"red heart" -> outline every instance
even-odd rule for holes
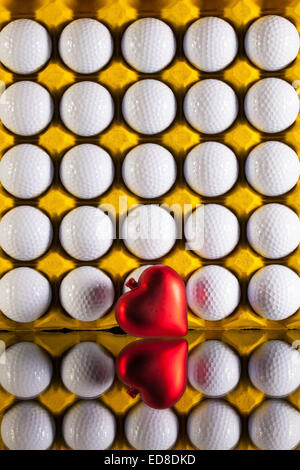
[[[188,346],[186,340],[182,339],[174,339],[172,340],[141,340],[130,344],[124,348],[118,356],[116,366],[119,379],[128,386],[130,387],[128,393],[134,397],[139,393],[146,404],[152,408],[161,409],[169,408],[177,402],[182,395],[186,386],[187,368]]]
[[[171,267],[160,265],[156,265],[145,270],[140,277],[138,283],[131,279],[128,284],[133,290],[122,295],[116,305],[116,318],[121,328],[126,332],[134,336],[141,337],[167,337],[182,336],[186,335],[188,327],[187,322],[187,309],[185,285],[179,275]]]

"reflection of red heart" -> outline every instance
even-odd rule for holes
[[[171,267],[160,265],[156,265],[145,270],[140,277],[137,284],[132,278],[128,284],[133,290],[122,295],[119,300],[116,307],[116,317],[119,324],[122,329],[133,336],[144,337],[165,337],[184,336],[187,332],[187,310],[185,286],[179,275]]]
[[[186,340],[182,339],[173,339],[169,340],[141,340],[130,344],[122,350],[117,359],[117,372],[119,379],[129,387],[128,393],[134,398],[139,392],[143,400],[147,405],[153,408],[162,409],[170,407],[179,400],[184,391],[186,386],[187,368],[187,358],[188,348]]]

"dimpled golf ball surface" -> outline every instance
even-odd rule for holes
[[[240,299],[240,287],[237,279],[228,269],[215,265],[208,265],[193,273],[189,279],[186,286],[187,300],[189,306],[193,312],[201,318],[211,321],[221,320],[231,314],[235,309],[239,303]]]
[[[248,297],[250,304],[255,312],[265,318],[278,321],[289,317],[295,313],[300,306],[300,279],[296,272],[285,266],[273,264],[265,267],[256,272],[251,279],[248,286]]]
[[[95,135],[103,131],[112,121],[114,113],[114,102],[108,90],[98,83],[90,81],[83,81],[74,84],[66,90],[61,99],[60,104],[60,115],[63,122],[68,129],[77,135],[87,137]]]
[[[193,409],[188,417],[187,426],[187,432],[190,440],[195,447],[202,450],[230,450],[237,446],[241,433],[241,421],[239,416],[235,410],[225,402],[221,400],[208,400],[204,401],[201,405]]]
[[[12,209],[3,216],[0,222],[0,245],[4,252],[13,258],[22,261],[29,261],[37,258],[42,255],[47,251],[51,244],[53,236],[53,230],[51,222],[47,216],[37,208],[29,206],[19,206]]]
[[[110,278],[102,271],[96,267],[86,266],[82,266],[70,272],[63,280],[60,287],[60,300],[63,307],[73,318],[83,321],[93,321],[103,316],[113,303],[114,297],[114,287]]]
[[[169,190],[175,182],[177,170],[175,161],[171,153],[163,147],[156,144],[148,143],[137,146],[127,154],[123,163],[122,172],[123,179],[126,185],[132,192],[141,197],[151,199],[161,196]]]
[[[67,214],[63,219],[60,226],[59,233],[60,242],[67,253],[72,257],[81,261],[89,261],[94,260],[104,255],[108,250],[112,244],[113,240],[113,225],[110,219],[100,208],[89,206],[82,206],[74,209]]]
[[[268,15],[260,18],[253,23],[248,30],[245,37],[245,50],[248,57],[255,65],[264,70],[271,71],[275,71],[284,68],[296,58],[299,50],[299,37],[296,27],[288,20],[280,16],[272,15]]]
[[[64,357],[61,366],[61,374],[62,380],[66,388],[78,396],[85,398],[94,398],[99,396],[111,387],[114,379],[114,363],[112,358],[101,346],[96,343],[90,342],[83,342],[74,346]]]
[[[189,27],[184,37],[183,47],[185,55],[192,64],[199,69],[208,72],[215,72],[223,69],[232,62],[236,55],[238,50],[238,40],[235,31],[229,23],[218,17],[206,17],[198,20]]]
[[[31,144],[19,144],[7,151],[3,156],[0,162],[0,181],[3,187],[11,194],[16,197],[24,199],[28,199],[36,197],[46,190],[51,184],[53,177],[53,165],[50,157],[43,149]]]
[[[60,177],[63,184],[68,191],[76,197],[84,199],[89,199],[97,197],[104,193],[112,184],[114,177],[114,166],[110,155],[102,148],[93,144],[81,144],[70,149],[63,157],[60,167]]]
[[[141,72],[146,73],[154,73],[160,71],[169,64],[175,55],[176,47],[176,43],[174,35],[171,29],[167,24],[160,20],[155,18],[142,18],[131,24],[126,30],[123,36],[121,45],[122,47],[122,53],[125,59],[132,67]]]
[[[90,74],[99,70],[107,64],[111,57],[113,52],[113,42],[112,37],[107,27],[98,21],[90,18],[80,18],[68,24],[63,30],[59,39],[59,54],[66,65],[75,71],[82,74]]]
[[[67,412],[63,420],[62,427],[62,431],[65,442],[72,450],[104,450],[110,447],[115,439],[116,431],[116,422],[112,413],[106,408],[96,401],[80,401],[71,407]]]
[[[137,283],[142,273],[147,269],[154,265],[144,265],[137,268],[130,273],[125,280],[123,286],[123,293],[129,292],[131,289],[127,286],[126,285],[126,284],[132,277]]]
[[[141,450],[166,450],[173,447],[178,437],[178,428],[179,428],[177,416],[171,409],[159,410],[151,408],[143,403],[141,403],[131,409],[125,419],[125,434],[129,443],[134,449]]]
[[[0,100],[0,117],[3,125],[12,132],[18,135],[25,136],[35,135],[41,131],[49,124],[52,119],[54,107],[52,98],[48,91],[43,86],[31,81],[19,81],[9,86],[2,94]]]
[[[18,19],[7,24],[0,32],[0,61],[8,68],[18,74],[27,74],[32,73],[41,68],[49,59],[51,54],[52,46],[50,37],[46,29],[40,24],[29,19]]]
[[[223,206],[218,204],[205,204],[197,208],[186,220],[184,230],[186,241],[186,248],[194,251],[200,256],[207,259],[218,259],[224,257],[232,251],[238,243],[240,234],[240,230],[238,221],[236,217],[230,210]]]
[[[245,97],[244,106],[245,113],[248,120],[251,124],[259,130],[268,133],[275,133],[283,131],[294,123],[299,113],[299,99],[296,91],[289,83],[284,80],[278,78],[270,77],[259,81],[252,86],[248,91]]]
[[[51,415],[42,407],[33,401],[21,402],[15,405],[4,414],[1,425],[1,436],[4,443],[9,450],[46,450],[50,448],[53,442],[55,435],[55,424]]]
[[[2,387],[9,393],[19,398],[26,399],[35,397],[44,391],[49,385],[51,381],[53,369],[51,361],[48,355],[45,351],[35,344],[28,342],[21,342],[13,345],[8,348],[5,353],[5,361],[0,362],[0,382]]]
[[[154,205],[140,205],[129,212],[122,225],[121,234],[126,247],[136,256],[143,259],[148,260],[156,259],[161,257],[168,253],[174,245],[176,240],[176,224],[174,218],[164,208]]]
[[[145,79],[133,84],[125,93],[122,104],[122,111],[124,118],[128,125],[138,132],[149,135],[156,134],[166,129],[173,121],[175,117],[177,108],[175,96],[171,89],[165,84],[158,80],[150,79]]]
[[[184,175],[187,182],[194,191],[206,197],[212,197],[221,195],[230,190],[237,180],[239,171],[237,159],[233,151],[223,144],[218,142],[205,142],[193,148],[187,155],[184,165]]]
[[[298,350],[291,345],[283,341],[277,340],[272,340],[263,344],[256,349],[250,358],[248,369],[250,378],[254,386],[266,394],[273,397],[283,397],[295,391],[300,386],[300,355]]]
[[[295,151],[290,147],[285,144],[278,141],[269,141],[261,144],[254,148],[248,155],[245,166],[245,172],[247,180],[255,190],[266,196],[279,196],[291,190],[297,183],[299,176],[300,167],[298,157]]]
[[[237,97],[233,89],[228,85],[220,80],[212,79],[205,79],[192,86],[185,95],[183,107],[185,117],[190,125],[200,132],[207,134],[216,134],[225,131],[236,119],[238,112],[238,102]]]
[[[248,428],[250,437],[254,445],[260,449],[265,450],[292,450],[299,444],[300,438],[300,413],[288,403],[282,400],[274,399],[265,401],[264,403],[254,410],[249,419]]]
[[[265,257],[271,259],[281,258],[288,255],[297,248],[300,241],[300,222],[296,213],[288,207],[281,204],[271,203],[258,208],[250,217],[247,224],[247,235],[248,241],[251,246],[256,252]]]

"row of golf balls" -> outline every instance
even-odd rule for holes
[[[105,25],[95,19],[83,18],[70,22],[60,34],[58,45],[60,57],[69,68],[80,74],[89,74],[99,71],[112,59],[114,46],[111,34]],[[299,49],[299,36],[297,30],[291,21],[283,17],[275,15],[269,15],[258,19],[248,29],[244,40],[245,52],[252,63],[263,70],[272,71],[280,70],[290,64],[297,56]],[[199,19],[191,24],[184,35],[183,48],[185,56],[194,67],[205,72],[217,72],[228,66],[236,57],[238,50],[238,40],[235,30],[228,22],[218,17],[211,16]],[[140,72],[149,74],[161,71],[172,61],[176,53],[176,40],[172,29],[163,21],[152,17],[140,19],[129,25],[122,36],[121,45],[122,54],[129,65]],[[52,42],[46,29],[40,24],[29,19],[19,19],[7,24],[0,33],[0,61],[9,69],[20,74],[34,73],[47,63],[52,54]]]
[[[199,144],[187,154],[184,164],[184,177],[189,186],[197,193],[206,197],[217,197],[229,191],[237,181],[239,174],[238,161],[233,151],[222,143],[212,141]],[[135,147],[127,153],[122,165],[122,177],[127,187],[139,197],[151,199],[159,197],[169,191],[176,181],[177,169],[175,160],[170,151],[160,145],[153,143],[145,143]],[[64,186],[73,196],[83,199],[90,199],[98,197],[108,190],[114,181],[115,171],[113,162],[109,154],[102,148],[93,144],[81,144],[70,149],[63,157],[60,164],[60,178]],[[266,196],[279,196],[291,190],[298,182],[300,167],[298,156],[292,148],[278,141],[268,141],[257,146],[249,153],[245,165],[246,178],[251,186],[257,191]],[[13,196],[24,199],[35,198],[45,191],[52,183],[54,171],[51,158],[43,149],[31,144],[19,144],[5,152],[0,162],[0,183]]]

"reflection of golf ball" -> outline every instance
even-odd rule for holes
[[[174,219],[164,208],[154,205],[140,205],[130,211],[123,223],[121,234],[127,248],[136,256],[146,260],[150,260],[160,258],[169,252],[173,246],[176,240],[176,224]]]
[[[46,29],[40,24],[35,21],[28,19],[19,19],[9,23],[1,30],[0,37],[0,61],[8,68],[18,74],[27,74],[35,72],[43,66],[49,59],[51,54],[52,46],[50,37]]]
[[[239,168],[235,154],[228,147],[221,143],[217,142],[205,142],[193,148],[187,155],[184,165],[184,175],[187,182],[192,189],[203,196],[209,197],[218,196],[223,194],[230,190],[237,180]]]
[[[184,41],[183,45],[185,54],[189,61],[196,67],[206,72],[215,72],[223,69],[232,62],[237,53],[238,47],[238,40],[235,31],[229,23],[218,17],[204,17],[193,23],[188,29],[184,37]]]
[[[110,33],[106,26],[94,19],[88,18],[80,18],[68,24],[63,30],[59,39],[59,54],[66,65],[78,73],[87,74],[93,73],[105,66],[112,56],[113,48],[113,41]]]
[[[271,77],[259,81],[252,86],[248,91],[245,97],[244,107],[246,116],[250,123],[259,130],[268,133],[276,133],[284,130],[294,123],[299,113],[299,99],[296,91],[289,83],[282,79]]]
[[[190,125],[200,132],[207,134],[216,134],[222,132],[232,125],[237,116],[238,110],[238,101],[234,90],[228,85],[220,80],[212,79],[207,79],[198,82],[189,89],[184,99],[184,114]]]
[[[281,258],[289,254],[296,249],[300,241],[300,222],[296,213],[288,207],[281,204],[271,203],[258,208],[250,217],[247,224],[247,235],[248,241],[251,246],[256,252],[265,257],[271,259]]]
[[[177,417],[171,409],[159,410],[151,408],[144,403],[140,403],[129,412],[125,420],[125,434],[127,439],[131,446],[138,450],[166,450],[172,448],[177,439],[179,426]]]
[[[79,198],[86,199],[94,198],[99,196],[105,192],[113,182],[114,174],[114,166],[110,155],[102,148],[93,144],[81,144],[70,149],[63,157],[60,168],[60,177],[63,184],[70,193]]]
[[[248,155],[245,166],[245,172],[248,181],[255,190],[267,196],[278,196],[284,194],[295,186],[299,177],[300,168],[298,156],[294,150],[285,144],[278,141],[269,141],[261,144],[254,148]]]
[[[53,230],[51,222],[47,216],[38,209],[30,206],[18,206],[6,213],[2,218],[0,224],[0,245],[5,252],[10,256],[15,259],[23,261],[29,261],[37,258],[46,252],[52,242],[53,234]]]
[[[53,178],[53,165],[50,157],[43,149],[31,144],[19,144],[7,151],[3,156],[0,162],[0,182],[7,191],[16,197],[27,199],[37,197],[49,187]]]
[[[176,47],[176,43],[174,35],[171,29],[167,24],[160,20],[155,18],[142,18],[131,24],[126,30],[122,39],[122,52],[124,57],[129,64],[140,72],[147,73],[154,73],[160,71],[169,64],[175,55]]]
[[[19,81],[9,86],[2,94],[0,100],[0,117],[4,126],[14,133],[23,136],[29,136],[37,134],[45,128],[51,121],[53,114],[53,101],[48,91],[43,86],[31,81]]]
[[[116,422],[112,413],[106,408],[96,401],[80,401],[70,408],[67,412],[63,420],[62,427],[63,436],[66,443],[71,449],[78,450],[104,450],[110,447],[115,439],[116,431]]]
[[[241,433],[241,422],[240,418],[235,410],[225,402],[221,400],[211,400],[207,399],[197,407],[193,409],[188,418],[187,425],[187,433],[193,445],[199,449],[206,450],[229,450],[234,448],[238,443]]]
[[[0,360],[0,382],[3,388],[8,392],[19,398],[32,398],[43,392],[49,385],[51,381],[53,368],[50,358],[43,349],[33,343],[27,342],[21,342],[13,345],[8,348],[5,353],[5,360],[3,364]]]
[[[147,269],[154,265],[144,265],[137,268],[130,273],[126,278],[124,282],[123,289],[123,293],[125,293],[131,290],[130,288],[126,286],[126,284],[132,277],[137,283],[142,273]]]
[[[278,321],[287,318],[295,313],[300,306],[300,277],[292,270],[285,266],[275,264],[266,266],[258,271],[250,280],[248,288],[248,298],[251,305],[255,312],[265,318]]]
[[[240,287],[237,279],[228,269],[215,265],[208,265],[193,273],[189,279],[186,286],[187,300],[189,306],[193,312],[201,318],[211,321],[215,321],[223,319],[232,313],[239,303],[240,297]]]
[[[176,111],[176,100],[173,92],[168,86],[159,80],[147,79],[136,82],[125,93],[122,104],[122,109],[123,115],[126,121],[134,130],[143,134],[152,135],[163,131],[171,124],[175,117]]]
[[[62,380],[67,389],[79,396],[85,398],[94,398],[99,396],[111,387],[114,379],[114,362],[111,356],[99,345],[93,342],[83,342],[74,346],[66,355],[63,359],[61,367],[61,374]]]
[[[300,383],[300,355],[298,350],[285,342],[278,340],[272,340],[263,344],[256,349],[250,358],[248,369],[250,378],[254,386],[269,396],[278,397],[282,397],[291,393],[299,387]]]
[[[149,143],[138,145],[127,154],[123,163],[122,172],[123,179],[126,185],[132,192],[141,197],[150,199],[158,197],[167,192],[175,182],[177,169],[175,161],[171,153],[166,149],[160,145]]]
[[[94,260],[104,255],[108,250],[112,244],[113,240],[113,225],[109,217],[99,208],[88,206],[80,206],[69,212],[62,220],[59,231],[60,242],[67,253],[74,258],[83,261],[89,261]]]
[[[95,135],[104,130],[112,121],[114,113],[114,104],[111,96],[108,90],[98,83],[90,81],[83,81],[74,84],[66,90],[61,99],[60,104],[60,115],[63,122],[67,128],[76,134],[87,137]]]
[[[264,70],[271,71],[282,69],[295,59],[299,50],[299,36],[296,28],[290,21],[283,17],[275,15],[268,15],[260,18],[253,23],[248,30],[245,37],[245,51],[250,60],[257,66]]]
[[[265,401],[264,403],[254,410],[254,412],[250,415],[248,427],[250,437],[254,445],[263,450],[292,450],[299,444],[300,438],[300,413],[288,403],[282,400],[274,399]]]
[[[60,300],[65,310],[74,318],[83,321],[93,321],[102,317],[111,306],[114,299],[114,287],[110,278],[102,271],[95,267],[87,266],[81,266],[70,272],[63,280],[60,287]]]
[[[230,210],[223,206],[218,204],[206,204],[199,207],[187,218],[184,230],[188,248],[194,251],[201,257],[209,259],[216,259],[224,257],[232,251],[238,243],[240,234],[240,230],[238,221],[236,217]]]
[[[2,439],[7,448],[11,450],[46,450],[52,445],[55,435],[55,424],[52,417],[44,408],[32,401],[27,402],[21,402],[15,405],[4,414],[1,425],[1,433]]]

